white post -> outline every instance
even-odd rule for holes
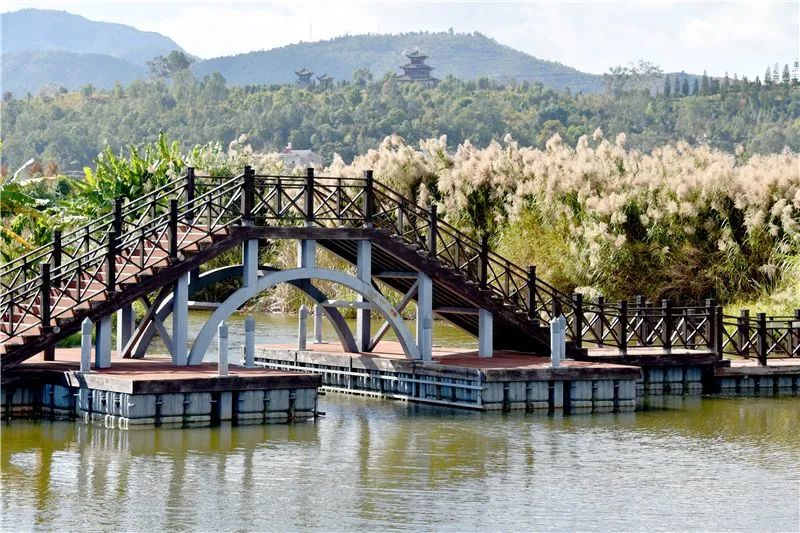
[[[222,321],[218,327],[218,374],[221,376],[228,376],[228,327],[225,321]]]
[[[481,308],[479,311],[479,337],[478,342],[479,348],[478,352],[479,357],[490,358],[493,356],[493,317],[491,312]]]
[[[111,329],[112,315],[108,315],[101,318],[96,327],[95,350],[95,368],[111,368]]]
[[[432,295],[433,286],[431,278],[423,273],[419,273],[418,278],[417,301],[416,330],[416,339],[421,360],[430,362],[432,358],[433,330]]]
[[[371,285],[372,281],[371,271],[372,261],[372,252],[371,241],[367,240],[359,240],[357,243],[357,276],[359,280]],[[356,343],[359,351],[368,351],[371,340],[371,313],[369,308],[360,308],[356,310]],[[365,302],[366,300],[360,293],[356,300],[360,302]]]
[[[136,328],[135,321],[135,314],[133,310],[133,306],[129,304],[119,309],[116,314],[117,324],[117,335],[116,340],[117,352],[121,353],[127,344]]]
[[[298,268],[314,268],[316,265],[315,261],[316,253],[316,241],[311,239],[305,239],[298,241]]]
[[[319,344],[323,343],[323,334],[322,330],[323,324],[323,309],[321,305],[316,305],[314,311],[314,339],[315,343]]]
[[[173,364],[179,366],[183,366],[187,365],[188,359],[188,304],[189,278],[190,274],[187,272],[179,277],[175,285],[173,299],[172,330]]]
[[[249,239],[243,243],[243,286],[248,287],[256,284],[258,276],[258,254],[259,250],[258,245],[258,239]]]
[[[297,342],[298,350],[306,350],[307,324],[308,312],[307,308],[304,304],[300,306],[299,313],[298,336]]]
[[[255,318],[251,314],[246,317],[245,324],[245,344],[244,348],[245,354],[245,367],[250,368],[254,367],[255,343]]]
[[[551,366],[554,368],[560,367],[560,361],[564,358],[565,350],[565,343],[566,321],[565,316],[561,315],[550,320],[551,340]]]
[[[93,324],[91,320],[87,316],[81,324],[81,352],[80,373],[87,373],[91,372],[91,363],[92,341],[91,337]]]

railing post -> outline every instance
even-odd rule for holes
[[[168,227],[169,249],[169,254],[170,258],[175,259],[178,257],[178,203],[176,199],[170,199],[170,205]]]
[[[574,293],[572,297],[574,306],[573,329],[573,340],[578,349],[582,348],[582,334],[584,318],[583,307],[583,295],[580,293]]]
[[[792,357],[800,356],[800,309],[795,309],[793,319],[790,319],[788,326],[789,348],[789,356]]]
[[[673,321],[671,303],[669,299],[662,299],[663,327],[663,345],[665,352],[670,353],[672,349],[672,338],[674,326]]]
[[[116,289],[116,267],[117,245],[117,235],[114,231],[108,233],[108,244],[106,262],[106,289],[108,293],[114,293]]]
[[[551,316],[554,318],[560,317],[563,313],[561,301],[558,299],[557,295],[554,295],[551,304]]]
[[[707,298],[705,301],[705,310],[704,310],[707,321],[705,330],[705,334],[707,341],[707,346],[710,351],[717,353],[717,347],[715,346],[716,338],[716,317],[715,313],[716,303],[713,298]]]
[[[122,235],[123,230],[122,225],[122,211],[123,197],[116,197],[114,201],[113,231],[118,235]]]
[[[628,304],[627,300],[622,300],[619,302],[620,314],[618,322],[618,347],[622,355],[627,354],[627,341],[628,319]]]
[[[748,309],[740,309],[740,315],[737,319],[737,331],[739,340],[738,344],[739,348],[739,355],[747,355],[750,350],[750,330],[749,326],[750,320]]]
[[[429,215],[428,248],[429,256],[432,260],[437,256],[437,241],[438,227],[437,204],[432,203],[429,208]]]
[[[280,219],[282,215],[282,198],[283,194],[282,189],[282,181],[279,175],[276,180],[274,209],[276,218]]]
[[[59,272],[62,262],[62,255],[63,251],[62,246],[62,230],[55,230],[53,236],[53,243],[52,266],[53,270]],[[53,280],[58,282],[58,277]]]
[[[527,297],[528,315],[529,319],[535,319],[537,315],[536,314],[536,265],[529,265],[527,271]]]
[[[374,212],[374,191],[373,170],[364,170],[365,190],[364,208],[365,220],[366,227],[372,227]]]
[[[195,182],[195,171],[194,167],[187,167],[186,196],[186,200],[188,207],[186,217],[187,222],[191,225],[194,221],[194,212],[195,208],[194,203],[196,187]]]
[[[484,233],[481,238],[480,245],[480,267],[479,278],[480,288],[486,289],[488,285],[488,265],[489,243],[489,238],[487,233]]]
[[[757,355],[760,366],[767,366],[768,347],[766,313],[757,313],[756,317],[757,325]]]
[[[646,316],[645,300],[643,295],[636,295],[634,301],[634,320],[638,322],[637,333],[636,333],[640,343],[646,346],[646,325],[647,321]]]
[[[723,334],[724,330],[723,313],[723,307],[717,304],[714,309],[714,344],[719,361],[723,360],[724,347]]]
[[[241,201],[241,205],[242,225],[251,225],[253,220],[252,212],[254,207],[255,189],[254,179],[255,177],[253,169],[249,166],[245,166],[243,177],[243,187]]]
[[[342,225],[343,212],[344,200],[344,189],[343,180],[340,178],[336,180],[336,211],[337,224]]]
[[[400,198],[398,201],[398,205],[396,209],[396,223],[397,235],[402,237],[405,232],[404,199]]]
[[[305,218],[308,225],[311,225],[314,221],[315,216],[314,213],[314,168],[308,168],[306,176],[305,199],[305,210],[306,208]]]
[[[48,333],[51,325],[50,292],[51,285],[50,282],[50,263],[40,263],[40,312],[42,327],[42,334]],[[45,360],[53,360],[48,358],[48,355],[53,353],[47,350],[45,352]]]
[[[606,321],[604,305],[605,307],[605,299],[603,295],[598,295],[596,298],[596,305],[597,311],[595,311],[597,316],[594,322],[599,328],[599,332],[595,326],[595,331],[596,337],[600,340],[600,344],[602,346],[605,335],[605,319]]]

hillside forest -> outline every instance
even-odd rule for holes
[[[397,135],[410,141],[446,135],[451,150],[468,140],[473,146],[484,146],[509,134],[521,145],[541,148],[556,133],[568,147],[600,128],[609,138],[625,132],[627,147],[647,154],[655,148],[681,140],[731,152],[742,148],[747,155],[800,150],[800,87],[777,70],[765,81],[734,78],[689,80],[667,76],[664,89],[652,91],[652,79],[634,69],[618,69],[605,76],[607,91],[602,94],[575,94],[546,88],[538,83],[500,83],[484,78],[471,82],[447,77],[434,89],[397,82],[390,74],[376,80],[368,70],[356,71],[351,80],[330,87],[305,89],[291,85],[229,86],[217,72],[197,79],[188,67],[170,70],[169,62],[161,62],[158,77],[103,91],[88,85],[77,91],[56,90],[35,95],[4,94],[0,105],[3,142],[2,173],[12,172],[34,157],[33,176],[49,168],[76,171],[87,165],[106,147],[117,153],[127,146],[156,141],[161,131],[189,146],[215,141],[228,144],[244,132],[255,151],[276,151],[290,143],[297,149],[312,149],[330,163],[336,154],[347,161],[378,146],[386,136]]]

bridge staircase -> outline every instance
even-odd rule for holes
[[[535,292],[526,290],[532,274],[489,251],[487,241],[477,242],[438,218],[435,208],[426,209],[373,179],[370,173],[361,178],[317,178],[311,171],[305,176],[257,176],[247,168],[244,174],[230,178],[200,177],[191,172],[130,203],[116,202],[112,211],[67,234],[56,233],[52,242],[0,267],[0,354],[4,369],[44,351],[46,355],[59,341],[76,332],[86,317],[94,322],[137,300],[173,284],[181,275],[200,268],[205,262],[249,239],[297,238],[312,235],[321,247],[356,265],[356,241],[340,236],[360,232],[373,243],[372,278],[404,293],[410,290],[415,280],[408,273],[423,272],[432,277],[434,313],[476,336],[479,328],[476,307],[492,311],[495,347],[546,353],[549,348],[548,330],[529,304],[537,305]]]

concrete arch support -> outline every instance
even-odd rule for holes
[[[188,292],[190,296],[202,289],[225,280],[243,277],[243,265],[232,265],[208,271],[190,279]],[[323,313],[332,326],[344,349],[349,352],[358,351],[353,335],[345,319],[337,308],[323,307]],[[132,357],[137,358],[144,357],[146,351],[153,339],[157,333],[157,326],[152,322],[143,325],[144,331],[136,344],[132,349]],[[327,296],[307,279],[288,282],[317,303],[321,303],[327,300]],[[157,319],[163,322],[173,311],[173,294],[171,294],[160,303],[156,315]],[[258,272],[275,272],[280,271],[274,267],[258,266]]]
[[[248,300],[278,284],[316,279],[328,281],[348,287],[373,305],[375,310],[383,315],[394,331],[407,357],[414,360],[420,360],[419,351],[412,335],[402,317],[386,298],[370,284],[357,278],[340,271],[312,267],[270,272],[260,277],[255,285],[242,287],[227,298],[215,311],[203,327],[195,340],[188,357],[188,364],[192,365],[201,363],[216,334],[218,325],[225,320]]]

